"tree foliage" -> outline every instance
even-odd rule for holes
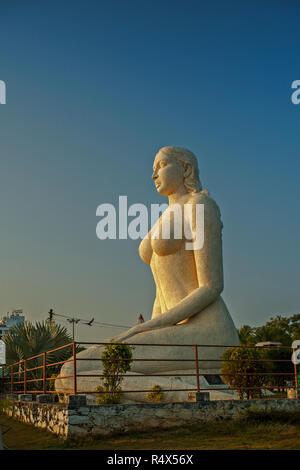
[[[11,364],[19,361],[59,347],[72,342],[72,338],[68,333],[66,328],[53,322],[40,322],[33,324],[27,321],[14,326],[2,338],[6,345],[7,364]],[[60,361],[64,357],[68,358],[72,353],[71,347],[66,351],[67,348],[48,354],[49,362],[54,362],[58,357]]]
[[[278,315],[275,317],[271,317],[269,321],[264,325],[257,327],[251,327],[247,325],[242,326],[238,332],[239,334],[240,343],[244,345],[254,345],[259,342],[267,342],[265,341],[279,342],[286,346],[291,346],[292,342],[297,339],[300,339],[300,314],[296,314],[288,318]]]
[[[293,341],[300,338],[300,314],[296,314],[288,318],[283,316],[278,315],[269,319],[264,326],[252,327],[244,324],[238,331],[239,335],[240,344],[246,346],[253,346],[258,343],[263,342],[279,342],[284,346],[291,347]],[[270,361],[268,365],[267,369],[270,374],[265,380],[265,385],[272,386],[280,388],[285,386],[287,380],[294,381],[294,366],[291,360],[291,348],[277,348],[269,348],[261,350],[261,357]],[[289,375],[276,375],[274,374],[291,374]]]
[[[68,333],[66,328],[53,322],[40,322],[33,324],[27,321],[16,325],[9,330],[2,338],[6,345],[7,365],[12,364],[60,347],[72,342],[72,338]],[[70,346],[51,353],[47,354],[46,359],[48,364],[69,359],[72,354],[72,346]],[[27,368],[34,368],[43,365],[43,357],[41,356],[27,361]],[[38,369],[27,373],[27,379],[29,380],[42,377],[42,369]],[[41,386],[39,381],[30,383],[30,388],[38,390]],[[61,366],[52,366],[50,372],[48,367],[48,374],[57,373]],[[23,371],[23,364],[19,364],[19,371]],[[23,380],[23,374],[20,374],[19,380]],[[20,384],[21,389],[24,386]]]
[[[261,395],[261,389],[267,382],[267,376],[263,375],[256,375],[268,372],[268,365],[263,362],[255,362],[264,359],[264,350],[252,348],[245,348],[233,347],[227,349],[222,356],[223,361],[221,372],[222,377],[225,382],[238,391],[240,399],[244,399],[244,397],[250,399]]]

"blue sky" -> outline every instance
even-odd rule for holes
[[[116,203],[119,195],[127,195],[129,204],[167,202],[156,193],[151,177],[154,154],[163,145],[179,145],[191,149],[198,157],[201,181],[220,206],[224,225],[223,238],[225,284],[224,297],[237,326],[263,324],[271,315],[300,313],[299,266],[299,141],[300,107],[291,103],[291,82],[300,78],[299,31],[300,2],[275,0],[213,1],[109,1],[7,0],[0,3],[0,78],[7,84],[7,104],[0,106],[1,261],[0,282],[0,311],[3,315],[13,307],[22,307],[27,318],[33,321],[45,319],[51,306],[58,313],[76,315],[111,323],[132,325],[140,312],[149,319],[154,295],[154,285],[149,268],[138,258],[138,240],[101,241],[96,238],[96,208],[101,202]],[[121,330],[79,326],[78,338],[101,340]]]

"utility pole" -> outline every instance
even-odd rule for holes
[[[55,316],[65,319],[67,321],[72,324],[72,332],[73,342],[75,339],[75,325],[79,323],[89,326],[96,326],[118,328],[123,328],[127,329],[131,327],[127,326],[121,325],[115,325],[107,323],[99,322],[95,321],[95,320],[94,316],[91,320],[88,320],[80,318],[76,318],[72,316],[65,315],[59,314],[54,312],[51,308],[48,313],[49,317],[47,318],[47,322],[50,324],[54,324],[55,322],[56,321],[52,318]],[[138,323],[143,323],[144,319],[142,315],[139,315],[138,319]]]
[[[55,314],[53,310],[54,309],[50,309],[48,313],[49,315],[48,321],[51,325],[54,321],[53,318],[54,313]]]
[[[73,318],[69,318],[66,320],[70,323],[72,323],[72,332],[73,342],[75,339],[75,324],[79,323],[80,319]]]
[[[72,324],[72,332],[73,342],[75,339],[75,325],[81,322],[91,327],[94,321],[94,318],[88,321],[89,320],[84,320],[82,319],[69,316],[55,313],[52,308],[51,308],[48,313],[49,317],[48,316],[47,321],[50,325],[55,323],[54,318],[53,320],[54,315],[65,319],[70,323]]]

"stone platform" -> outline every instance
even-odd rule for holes
[[[99,405],[80,405],[80,401],[73,404],[54,404],[13,400],[12,406],[4,410],[6,414],[34,426],[46,429],[65,438],[69,437],[92,436],[105,436],[120,433],[143,431],[150,431],[154,429],[167,429],[196,424],[231,419],[236,420],[245,418],[245,413],[248,409],[253,408],[267,412],[273,410],[296,412],[300,412],[300,399],[262,399],[245,401],[235,400],[202,401],[193,403],[188,402],[174,403],[146,404]]]

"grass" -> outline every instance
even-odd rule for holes
[[[134,433],[109,437],[89,438],[74,440],[63,440],[48,432],[20,422],[1,414],[0,419],[1,424],[10,426],[11,430],[4,435],[4,442],[9,449],[16,450],[30,449],[35,450],[75,449],[88,450],[139,450],[143,449],[156,450],[180,449],[221,450],[233,449],[246,450],[262,449],[269,450],[300,450],[300,413],[286,413],[273,411],[266,414],[253,409],[245,415],[244,421],[224,421],[207,424],[194,425],[183,428],[164,431],[158,430],[145,433]]]
[[[54,447],[60,444],[58,437],[51,433],[37,428],[31,425],[20,422],[1,413],[0,414],[0,425],[3,426],[3,433],[8,428],[10,430],[3,435],[3,441],[7,448],[13,450],[25,450],[29,449],[32,450],[47,449],[53,446],[53,449],[60,447]]]

